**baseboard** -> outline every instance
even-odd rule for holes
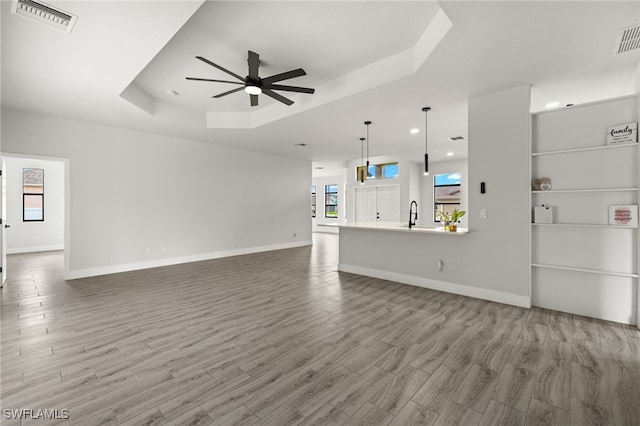
[[[340,271],[377,278],[420,287],[486,300],[516,306],[527,308],[531,308],[531,298],[493,290],[463,285],[392,272],[363,267],[344,264],[338,264],[338,270]]]
[[[337,234],[339,233],[339,229],[338,228],[324,227],[317,227],[312,230],[313,233],[326,233]]]
[[[157,259],[148,261],[138,262],[75,270],[71,270],[66,274],[65,279],[70,280],[111,274],[173,265],[221,258],[249,254],[312,245],[312,240],[306,240],[296,242],[246,248],[229,250],[185,256],[171,258]]]
[[[7,254],[14,254],[29,253],[49,251],[53,251],[64,250],[64,244],[56,244],[58,245],[41,246],[27,247],[23,247],[7,249]]]

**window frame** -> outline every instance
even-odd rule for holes
[[[38,168],[29,167],[25,167],[23,170],[23,195],[22,199],[23,203],[22,207],[23,215],[23,222],[44,222],[45,218],[45,204],[44,173],[44,169]],[[28,170],[42,170],[42,184],[39,185],[42,187],[42,192],[38,193],[26,192],[25,190],[27,186],[36,186],[39,184],[28,184],[25,180],[25,172]],[[41,212],[40,218],[36,219],[31,218],[27,218],[27,197],[35,197],[40,198]]]
[[[325,218],[336,219],[338,218],[339,194],[339,188],[338,184],[331,184],[329,185],[325,185],[325,213]],[[329,196],[333,195],[335,194],[336,203],[332,204],[328,203]],[[328,215],[328,207],[335,207],[335,215]],[[335,187],[335,192],[329,191],[329,187]]]
[[[462,206],[462,172],[452,172],[450,173],[442,173],[434,174],[433,179],[433,221],[436,223],[443,223],[440,219],[439,214],[438,206],[443,205],[458,206],[457,209],[460,210]],[[459,192],[460,196],[458,200],[449,202],[437,202],[437,188],[453,188],[455,187],[459,188]],[[437,185],[436,182],[438,176],[447,175],[453,175],[458,173],[460,177],[459,183],[451,184],[443,184]]]
[[[316,185],[312,185],[311,190],[312,204],[311,202],[312,212],[312,218],[316,218],[317,202],[317,190]]]
[[[365,180],[383,180],[394,179],[399,176],[399,162],[395,161],[396,162],[389,162],[385,163],[373,164],[369,165],[368,170],[366,166],[356,166],[355,173],[355,180],[359,181],[361,170],[367,170],[367,174],[365,176]],[[385,169],[390,166],[394,166],[397,168],[397,172],[395,176],[385,177]]]

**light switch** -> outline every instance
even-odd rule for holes
[[[487,218],[487,210],[485,209],[480,209],[480,218],[485,219]]]

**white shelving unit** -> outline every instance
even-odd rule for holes
[[[572,153],[592,151],[595,151],[624,148],[628,145],[605,145],[603,146],[597,146],[578,148],[558,150],[539,152],[533,152],[532,157],[547,155],[552,155]]]
[[[540,223],[532,223],[532,226],[540,226],[563,227],[594,227],[601,228],[624,229],[637,229],[637,226],[627,226],[613,225],[601,224],[579,223],[554,223],[550,224]]]
[[[632,188],[611,188],[589,189],[565,189],[559,190],[537,191],[532,191],[533,194],[538,194],[538,193],[542,194],[557,193],[570,193],[593,192],[615,192],[634,191],[638,191],[637,187]]]
[[[606,145],[606,129],[611,126],[638,121],[636,96],[609,100],[532,114],[532,136],[531,178],[551,178],[552,189],[548,191],[531,191],[531,207],[543,205],[554,207],[554,224],[531,223],[531,292],[533,305],[593,317],[625,323],[636,323],[638,308],[638,245],[637,226],[610,225],[608,221],[608,209],[610,205],[638,205],[638,144]]]

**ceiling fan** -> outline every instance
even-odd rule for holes
[[[258,95],[262,93],[272,98],[289,106],[295,102],[279,94],[274,90],[311,94],[315,93],[315,89],[309,88],[276,84],[275,83],[285,80],[306,75],[306,72],[301,68],[274,75],[269,77],[263,78],[259,77],[259,67],[260,63],[259,54],[248,50],[248,75],[244,78],[205,58],[197,55],[196,58],[238,79],[240,81],[233,81],[201,78],[189,77],[185,78],[189,80],[215,82],[235,84],[244,86],[212,96],[214,98],[219,98],[243,90],[250,95],[250,100],[251,106],[258,106]]]

